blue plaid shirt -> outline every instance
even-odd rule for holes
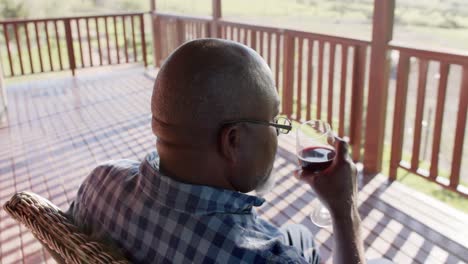
[[[129,260],[135,263],[307,263],[298,250],[283,243],[283,236],[278,228],[258,217],[254,208],[263,204],[264,199],[234,191],[198,185],[185,184],[163,175],[159,171],[159,156],[153,151],[141,162],[127,160],[111,161],[99,166],[88,176],[79,189],[78,194],[69,211],[75,222],[91,235],[100,239],[108,238],[115,242]]]

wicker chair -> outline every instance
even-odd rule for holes
[[[46,199],[36,194],[29,192],[21,192],[14,195],[9,201],[5,203],[4,208],[13,218],[26,226],[33,234],[48,250],[54,258],[60,263],[129,263],[117,250],[92,239],[83,233],[74,225],[63,211]]]

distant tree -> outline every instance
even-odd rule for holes
[[[9,18],[23,18],[28,17],[28,10],[26,1],[20,0],[0,0],[0,15],[2,19]]]

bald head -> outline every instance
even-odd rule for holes
[[[153,129],[158,137],[158,128],[182,127],[195,128],[210,128],[214,126],[218,126],[221,122],[241,118],[253,118],[252,116],[261,106],[270,107],[276,103],[277,96],[270,70],[262,58],[253,50],[243,45],[230,41],[215,39],[199,39],[184,44],[171,54],[159,71],[154,87],[151,107],[153,116]]]

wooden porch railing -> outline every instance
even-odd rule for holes
[[[396,85],[395,105],[394,109],[390,169],[390,179],[396,179],[398,168],[402,168],[436,183],[444,187],[468,197],[468,189],[460,184],[460,174],[465,136],[468,105],[468,54],[458,54],[454,52],[449,53],[437,51],[422,50],[394,44],[388,48],[399,52],[398,71]],[[426,94],[429,63],[438,64],[438,83],[437,92],[428,96],[436,99],[436,104],[434,124],[432,131],[432,138],[430,156],[430,165],[429,170],[420,167],[421,161],[420,155],[421,151],[422,128],[425,103],[427,99]],[[461,65],[461,79],[457,110],[457,116],[444,116],[446,106],[449,74],[454,65]],[[414,133],[412,139],[411,162],[402,161],[403,145],[403,140],[411,140],[404,137],[405,122],[408,116],[406,113],[408,100],[415,105]],[[453,142],[453,147],[451,168],[447,178],[440,176],[439,161],[442,141],[447,142]],[[418,63],[417,80],[417,97],[408,99],[408,93],[410,66],[410,59]],[[449,119],[456,120],[456,127],[452,130],[446,130],[442,134],[442,129]],[[454,102],[448,101],[449,104]]]
[[[340,136],[349,138],[352,149],[352,158],[356,161],[363,161],[362,155],[365,139],[363,135],[365,122],[367,103],[365,99],[366,74],[369,70],[369,58],[371,42],[364,40],[330,36],[282,28],[260,26],[204,17],[196,17],[157,13],[153,12],[156,40],[155,51],[158,67],[173,50],[186,41],[202,37],[218,37],[242,43],[256,50],[266,61],[272,70],[282,101],[282,113],[295,120],[300,121],[314,118],[327,120],[337,131]],[[400,52],[392,138],[390,168],[390,180],[396,179],[396,168],[403,168],[437,183],[444,187],[466,196],[468,192],[466,188],[460,184],[460,169],[464,142],[468,96],[468,56],[460,54],[427,51],[389,44],[387,50]],[[463,76],[454,141],[453,162],[449,179],[438,176],[438,156],[440,152],[441,131],[443,120],[445,93],[449,68],[453,64],[463,65]],[[435,61],[441,63],[439,91],[437,97],[436,124],[434,128],[430,171],[426,173],[419,166],[419,154],[425,79],[428,61]],[[420,72],[417,112],[414,122],[415,130],[411,166],[401,161],[403,150],[403,134],[407,94],[409,63],[410,56],[422,60]]]
[[[364,95],[364,85],[366,65],[366,59],[369,42],[363,40],[329,36],[300,31],[253,25],[223,20],[217,20],[218,37],[239,42],[251,47],[259,53],[266,61],[272,70],[282,101],[282,113],[295,120],[300,121],[308,120],[312,118],[325,118],[336,127],[339,135],[343,137],[348,137],[353,148],[353,159],[357,161],[361,159]],[[212,20],[208,18],[181,16],[157,13],[157,31],[160,35],[155,37],[158,41],[156,48],[156,53],[159,65],[173,50],[186,41],[202,37],[212,37]]]
[[[0,22],[0,54],[6,57],[8,64],[4,67],[5,77],[19,76],[37,73],[71,70],[74,76],[76,69],[97,66],[143,61],[146,67],[147,61],[145,40],[144,13],[124,13],[118,14],[91,16],[82,16],[58,18],[4,20]]]

